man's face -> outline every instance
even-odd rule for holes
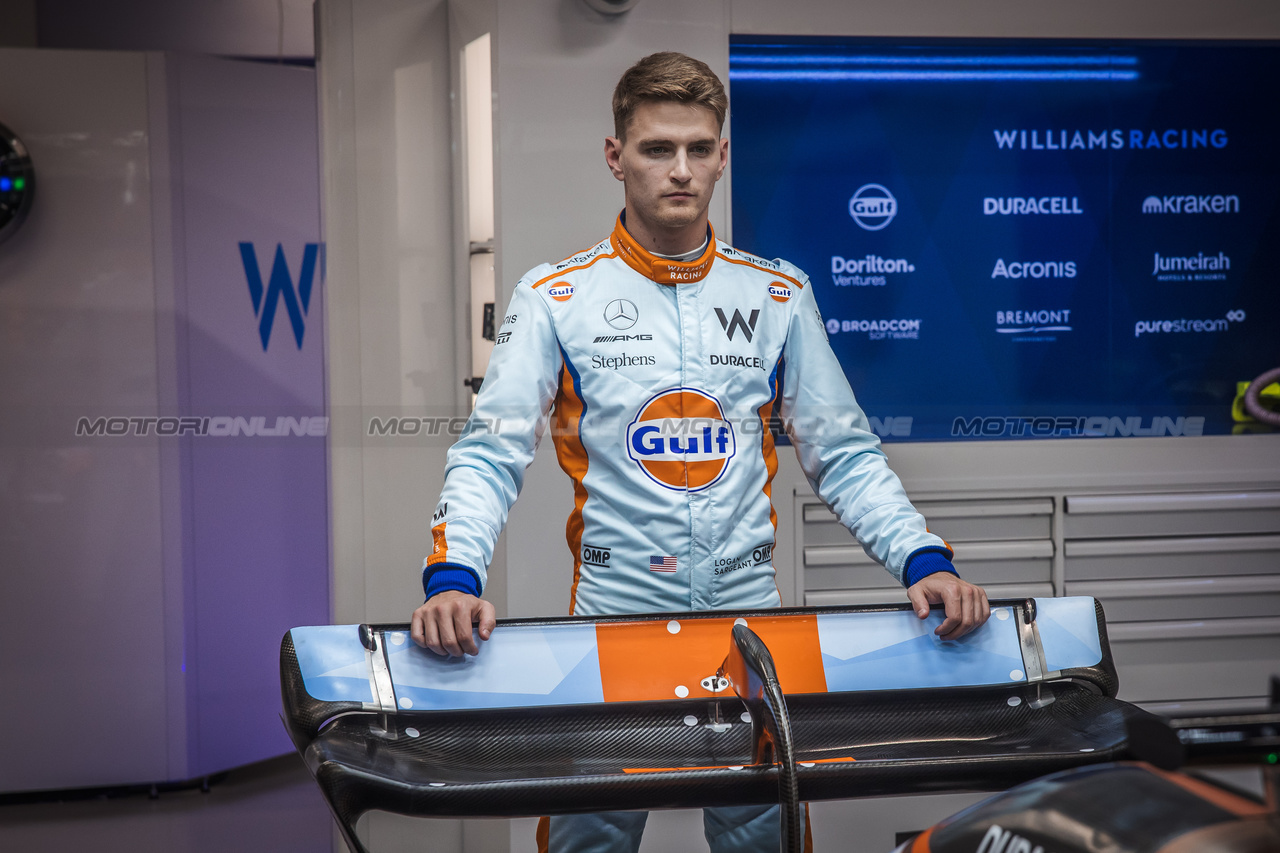
[[[643,102],[636,110],[628,127],[625,143],[613,137],[606,138],[606,160],[615,177],[624,182],[627,208],[651,229],[679,229],[705,219],[715,183],[719,180],[727,164],[728,139],[721,139],[714,114],[707,108],[670,101]]]

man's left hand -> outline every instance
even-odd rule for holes
[[[907,595],[918,616],[923,619],[929,615],[931,605],[943,604],[946,617],[935,632],[942,640],[955,640],[983,625],[990,615],[990,607],[984,590],[948,572],[937,572],[923,578],[907,589]]]

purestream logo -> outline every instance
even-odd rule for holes
[[[1188,319],[1184,318],[1160,320],[1138,320],[1134,326],[1134,338],[1140,337],[1145,334],[1215,333],[1229,331],[1230,324],[1243,322],[1246,318],[1246,313],[1242,310],[1232,310],[1227,313],[1225,318],[1217,319]]]
[[[867,333],[869,340],[894,339],[919,339],[922,319],[842,320],[829,318],[825,324],[826,331],[831,335],[842,333]]]
[[[1195,256],[1161,256],[1158,252],[1154,254],[1154,263],[1152,273],[1159,281],[1200,281],[1223,280],[1227,278],[1226,272],[1230,269],[1230,258],[1220,251],[1217,255],[1205,255],[1202,251]]]
[[[913,273],[916,267],[906,259],[888,259],[872,253],[860,258],[846,258],[834,254],[831,259],[832,283],[838,287],[857,286],[885,286],[888,281],[887,276],[892,274]]]
[[[1032,129],[992,130],[998,149],[1043,151],[1062,150],[1170,149],[1225,148],[1229,141],[1227,132],[1222,129],[1183,129],[1148,130],[1132,129],[1126,132],[1120,129],[1100,130]]]
[[[1240,209],[1239,197],[1235,195],[1177,195],[1173,196],[1150,196],[1143,200],[1141,209],[1143,214],[1167,214],[1238,213]]]

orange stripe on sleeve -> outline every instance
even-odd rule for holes
[[[429,566],[444,562],[447,560],[447,543],[446,530],[447,522],[442,522],[432,528],[433,546],[433,553],[427,557],[427,565]]]

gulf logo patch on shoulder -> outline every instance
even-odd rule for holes
[[[788,284],[782,281],[772,281],[768,288],[769,295],[777,302],[783,303],[789,300],[792,295],[792,289]]]
[[[627,427],[626,439],[628,455],[648,477],[663,487],[681,491],[699,491],[713,485],[723,476],[736,452],[736,440],[732,424],[725,417],[720,402],[712,395],[697,389],[681,387],[662,391],[643,404],[634,420]]]
[[[566,301],[572,297],[575,290],[574,285],[568,282],[562,281],[554,284],[548,288],[547,292],[549,296],[558,301],[562,302]]]

